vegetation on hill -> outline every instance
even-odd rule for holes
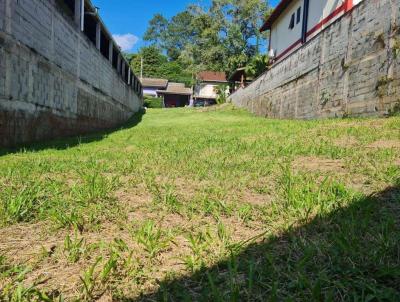
[[[400,240],[400,118],[327,120],[323,121],[285,121],[256,118],[247,113],[225,105],[221,108],[150,110],[144,115],[138,115],[123,128],[118,131],[62,140],[36,145],[14,152],[3,150],[0,161],[0,301],[8,301],[131,301],[398,301],[400,294],[400,271],[399,262]]]
[[[237,68],[252,64],[249,76],[258,76],[253,73],[265,71],[266,65],[261,70],[254,68],[256,61],[264,60],[260,53],[267,46],[267,35],[259,33],[259,29],[266,17],[271,12],[267,1],[261,0],[212,0],[210,6],[205,8],[197,4],[188,5],[187,9],[168,19],[157,13],[150,22],[144,38],[152,46],[142,48],[139,53],[133,56],[133,65],[136,71],[140,71],[140,59],[144,58],[145,65],[144,72],[145,76],[169,78],[169,80],[185,82],[192,80],[194,75],[203,70],[224,71],[229,77]]]
[[[174,82],[185,83],[189,88],[193,83],[193,75],[187,72],[181,62],[177,61],[169,61],[166,55],[164,55],[159,47],[153,45],[148,47],[142,47],[138,53],[130,56],[130,62],[131,66],[136,74],[140,76],[141,70],[141,62],[143,58],[143,75],[144,77],[169,79],[169,81]]]

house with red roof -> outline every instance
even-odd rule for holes
[[[216,90],[218,86],[225,85],[227,90],[227,93],[229,93],[229,85],[228,81],[224,72],[205,71],[197,73],[196,84],[194,88],[194,93],[193,97],[195,107],[200,105],[205,106],[216,104],[217,94]]]
[[[364,0],[282,0],[280,2],[261,28],[261,32],[270,30],[270,39],[269,52],[270,56],[276,62],[286,57],[322,31],[326,27],[337,20],[341,16],[352,10],[354,6],[359,4]]]

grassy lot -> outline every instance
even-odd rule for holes
[[[57,141],[14,152],[3,150],[0,156],[0,301],[310,301],[400,301],[400,118],[327,120],[323,121],[281,121],[256,118],[247,113],[229,107],[202,109],[149,110],[145,115],[137,117],[119,131]]]

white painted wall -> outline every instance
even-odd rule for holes
[[[195,90],[195,96],[198,97],[210,98],[215,99],[217,96],[215,90],[218,85],[217,84],[205,83],[200,83],[196,85]]]
[[[287,8],[275,22],[272,27],[271,32],[271,48],[275,50],[276,55],[278,55],[284,51],[294,43],[301,38],[303,16],[301,16],[301,21],[297,24],[295,19],[295,26],[293,29],[289,29],[292,14],[297,12],[298,7],[302,6],[302,13],[303,11],[303,0],[294,0],[291,5]]]
[[[144,87],[143,90],[143,94],[145,95],[152,96],[156,97],[157,96],[157,92],[158,88],[148,88]]]
[[[308,23],[308,31],[310,30],[327,17],[331,14],[344,3],[344,0],[310,0],[309,12]]]

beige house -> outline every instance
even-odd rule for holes
[[[229,86],[224,72],[203,71],[203,72],[198,73],[196,80],[196,84],[194,88],[194,93],[193,97],[195,106],[200,104],[205,106],[210,105],[216,104],[217,94],[216,90],[218,86],[223,85],[227,85],[227,93],[229,93]]]

